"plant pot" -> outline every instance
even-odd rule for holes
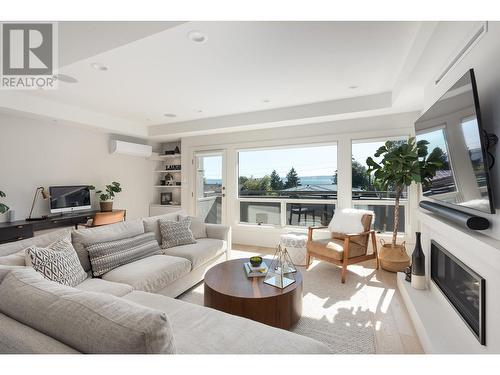
[[[113,201],[102,201],[101,200],[100,205],[101,212],[111,212],[113,209]]]
[[[402,271],[410,265],[410,258],[407,253],[403,242],[402,244],[393,246],[389,243],[385,243],[381,241],[382,246],[379,252],[379,259],[380,265],[384,270],[392,272],[398,272]]]

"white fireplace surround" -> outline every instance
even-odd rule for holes
[[[426,274],[428,289],[424,290],[413,289],[404,279],[404,274],[398,274],[398,286],[406,305],[424,350],[427,353],[500,353],[500,321],[498,313],[500,309],[500,241],[494,239],[477,232],[469,231],[454,224],[438,218],[418,208],[417,214],[422,234],[421,238],[423,250],[426,257]],[[431,239],[437,242],[443,247],[486,280],[485,286],[486,346],[481,345],[467,325],[442,293],[438,287],[430,278],[430,253]]]

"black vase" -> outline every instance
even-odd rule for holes
[[[416,243],[415,248],[412,254],[411,277],[411,285],[416,289],[426,289],[425,266],[425,255],[422,249],[421,242],[421,233],[416,231]]]

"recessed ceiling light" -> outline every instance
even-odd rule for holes
[[[265,103],[270,103],[271,102],[270,99],[262,99],[262,102]]]
[[[55,74],[53,77],[55,80],[67,83],[77,83],[78,81],[76,78],[69,75],[63,74]]]
[[[175,114],[170,113],[166,113],[165,112],[164,117],[173,118],[177,117],[176,116]]]
[[[353,90],[358,88],[360,87],[356,85],[352,85],[348,87],[349,89]]]
[[[97,63],[92,63],[90,64],[92,68],[93,68],[97,70],[103,71],[107,71],[108,69],[109,68],[101,63],[99,63],[95,62]]]
[[[191,31],[187,34],[188,38],[194,42],[199,43],[203,43],[207,40],[207,36],[201,32],[196,30],[192,30],[194,31]]]

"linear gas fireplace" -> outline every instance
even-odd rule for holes
[[[436,284],[468,326],[482,345],[485,345],[485,280],[479,275],[455,257],[436,242],[431,240],[431,278]]]

